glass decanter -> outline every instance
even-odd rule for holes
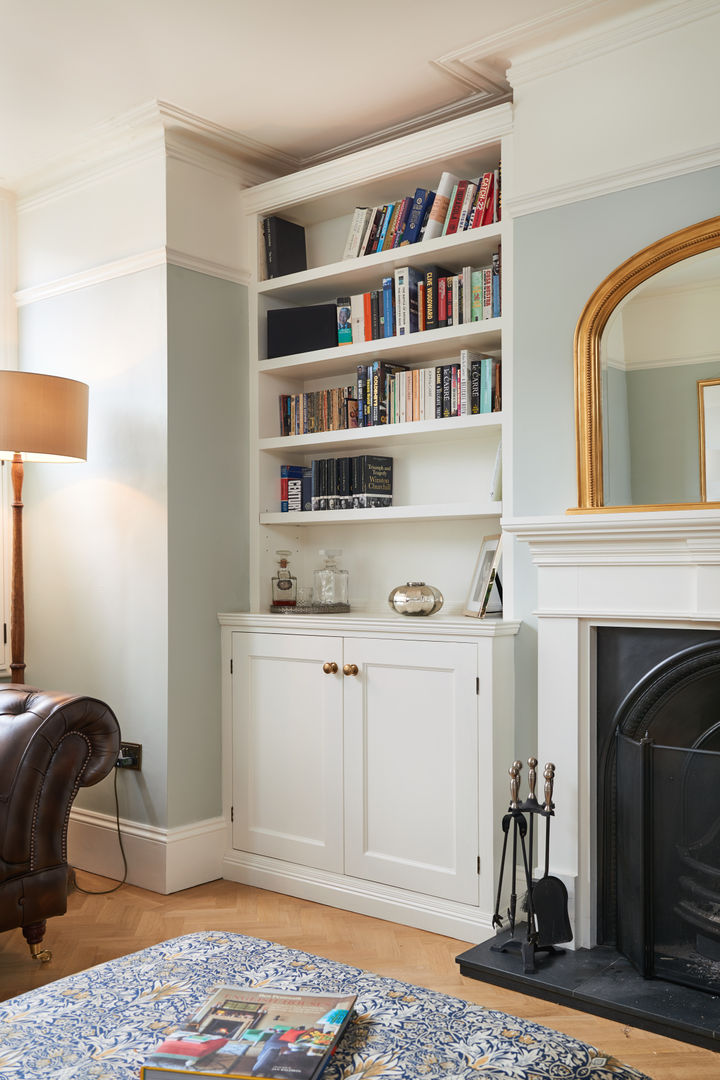
[[[313,596],[315,604],[334,606],[340,605],[347,606],[349,593],[348,584],[348,571],[337,566],[336,560],[342,553],[342,549],[320,549],[319,554],[325,561],[323,567],[314,571]]]

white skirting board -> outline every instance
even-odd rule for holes
[[[259,856],[234,850],[226,853],[223,865],[223,878],[238,882],[452,937],[475,944],[493,936],[492,914],[461,903],[419,894],[374,882],[302,866],[263,856]]]
[[[173,829],[166,829],[120,820],[120,831],[128,866],[127,883],[162,894],[173,893],[223,876],[222,860],[227,846],[227,824],[221,817]],[[123,866],[115,817],[74,807],[71,812],[68,831],[68,861],[73,867],[118,880],[122,878]]]

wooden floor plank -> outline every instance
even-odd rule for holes
[[[469,943],[235,883],[219,880],[165,897],[128,885],[108,895],[89,895],[76,891],[70,894],[67,915],[49,921],[45,943],[53,952],[53,960],[44,966],[31,959],[20,930],[0,934],[0,997],[1,1001],[77,971],[170,938],[201,930],[224,930],[262,938],[468,1000],[552,1028],[589,1043],[639,1069],[655,1080],[719,1080],[720,1054],[462,976],[454,957],[469,947]],[[100,890],[113,883],[79,870],[78,883],[87,890]]]

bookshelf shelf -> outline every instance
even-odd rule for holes
[[[441,438],[443,442],[463,441],[476,438],[479,432],[499,433],[502,426],[502,412],[482,415],[383,425],[359,429],[329,431],[306,435],[286,436],[259,439],[258,450],[262,452],[276,452],[282,455],[308,449],[320,452],[342,450],[349,453],[369,451],[385,443],[433,442]]]
[[[260,361],[258,371],[261,376],[279,374],[306,379],[349,374],[354,381],[356,364],[378,358],[414,367],[456,354],[463,348],[479,350],[496,355],[501,350],[502,318],[495,318],[454,326],[418,332],[405,336],[396,336],[305,353]]]
[[[438,262],[455,273],[472,260],[488,263],[502,236],[502,224],[496,223],[460,233],[349,260],[335,262],[303,272],[263,281],[258,284],[258,295],[279,298],[289,302],[308,304],[324,302],[338,294],[357,293],[376,286],[383,276],[393,273],[396,267],[406,265],[419,267]]]
[[[337,510],[328,511],[274,513],[260,514],[260,522],[265,525],[316,526],[325,523],[332,524],[359,525],[370,522],[382,523],[497,518],[502,510],[502,502],[484,502],[469,502],[457,503],[404,506],[399,505],[378,509]]]

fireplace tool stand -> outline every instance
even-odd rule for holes
[[[568,897],[565,885],[560,879],[549,875],[550,823],[554,813],[553,794],[555,767],[551,762],[544,769],[544,802],[540,804],[535,793],[538,760],[531,757],[528,761],[528,798],[519,803],[521,761],[514,761],[510,769],[510,805],[502,820],[503,846],[496,904],[492,924],[500,932],[504,925],[499,912],[509,835],[512,828],[511,891],[507,915],[511,937],[491,946],[496,951],[518,950],[521,954],[524,974],[535,974],[535,957],[538,952],[553,953],[565,951],[555,947],[559,944],[573,939],[568,913]],[[536,818],[545,820],[545,858],[544,875],[535,882],[532,877]],[[527,916],[526,924],[517,923],[517,865],[518,843],[520,847],[526,892],[522,904]]]

